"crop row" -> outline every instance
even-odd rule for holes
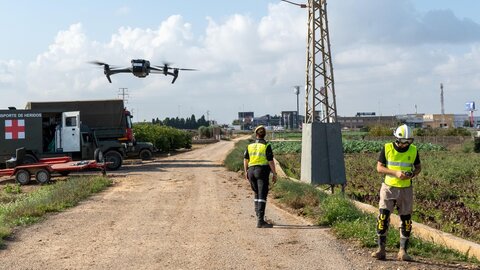
[[[343,140],[343,147],[344,153],[376,153],[380,152],[383,146],[387,142],[383,141],[377,141],[355,140]],[[275,153],[279,154],[292,153],[301,153],[301,141],[273,141],[271,143]],[[440,145],[429,143],[419,143],[415,144],[420,151],[446,151],[446,148]]]

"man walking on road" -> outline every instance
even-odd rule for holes
[[[413,193],[412,178],[418,175],[421,170],[420,158],[415,145],[413,145],[413,130],[405,124],[397,128],[394,133],[396,140],[393,142],[385,144],[379,156],[377,164],[377,171],[381,174],[385,175],[380,191],[379,214],[376,226],[378,238],[378,250],[372,253],[372,257],[382,260],[386,259],[386,241],[390,215],[396,206],[401,220],[400,235],[400,249],[396,259],[404,261],[411,261],[412,259],[407,252],[408,244],[412,226],[411,216],[413,209]]]
[[[266,131],[264,126],[260,125],[255,130],[256,139],[254,143],[249,144],[244,154],[244,170],[246,179],[250,182],[251,187],[254,192],[254,202],[257,219],[257,228],[273,228],[272,224],[266,222],[264,219],[266,205],[269,188],[269,176],[271,171],[273,174],[272,180],[274,184],[277,181],[275,165],[273,159],[273,152],[270,144],[265,141]]]

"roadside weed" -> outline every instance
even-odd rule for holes
[[[14,201],[6,203],[0,203],[0,244],[2,244],[2,240],[7,237],[15,226],[32,224],[41,219],[46,213],[51,212],[61,211],[67,208],[75,205],[81,200],[86,198],[92,194],[100,191],[112,184],[111,180],[104,177],[70,177],[67,181],[63,181],[50,185],[43,186],[33,192]]]
[[[22,192],[19,184],[8,184],[4,186],[4,189],[5,193],[10,194],[18,194]]]

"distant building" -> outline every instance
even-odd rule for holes
[[[297,116],[297,111],[282,111],[281,114],[281,118],[280,125],[285,129],[299,129],[302,125],[304,118],[303,116],[298,115],[298,119]]]
[[[403,123],[415,128],[430,128],[451,127],[455,128],[462,127],[469,124],[471,120],[469,114],[425,114],[421,113],[417,114],[408,114],[392,116],[379,116],[374,112],[359,112],[354,116],[338,116],[337,121],[341,126],[342,129],[349,129],[358,130],[364,128],[376,126],[383,126],[393,128]],[[238,112],[238,119],[234,121],[234,125],[240,126],[242,130],[246,130],[251,129],[259,125],[263,125],[270,129],[279,128],[289,130],[301,129],[306,116],[298,115],[298,125],[297,122],[297,111],[282,111],[280,116],[272,116],[268,114],[258,117],[254,117],[254,112]],[[480,116],[473,116],[473,126],[480,129]],[[317,118],[320,114],[318,110],[315,114]]]
[[[337,116],[337,122],[340,123],[342,129],[360,129],[374,126],[378,125],[392,127],[396,126],[399,122],[395,116],[384,116],[360,115],[358,116],[349,117],[345,117]]]
[[[465,124],[470,123],[470,117],[466,114],[454,114],[453,117],[453,127],[465,127]],[[474,118],[473,116],[473,127],[476,127],[477,123],[479,123],[475,116]]]
[[[454,115],[452,114],[425,114],[423,117],[423,127],[426,128],[431,128],[450,127],[455,127],[454,120]]]
[[[242,128],[241,128],[242,130],[251,129],[253,120],[254,118],[254,112],[238,112],[238,121],[240,124]]]
[[[255,127],[259,125],[263,125],[267,127],[276,126],[280,125],[280,118],[282,117],[275,115],[274,117],[268,114],[263,116],[253,118],[252,125],[252,127]]]
[[[421,128],[423,127],[424,119],[424,114],[407,114],[403,115],[397,115],[396,117],[398,121],[398,122],[406,124],[411,127],[417,128]]]

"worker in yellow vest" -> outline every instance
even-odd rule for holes
[[[250,182],[251,187],[254,192],[254,203],[257,220],[257,228],[272,228],[273,225],[265,221],[264,218],[266,205],[269,188],[269,176],[271,171],[273,174],[272,180],[274,184],[277,179],[275,165],[273,159],[273,152],[270,144],[265,140],[266,130],[264,126],[260,125],[255,129],[256,141],[248,145],[246,150],[244,153],[244,169],[246,180]]]
[[[397,260],[407,261],[411,261],[412,259],[407,252],[408,244],[412,226],[411,216],[413,209],[413,190],[412,179],[420,173],[421,169],[420,158],[416,146],[412,144],[414,140],[413,135],[413,131],[408,125],[401,125],[394,131],[395,141],[385,144],[379,156],[377,163],[377,171],[385,176],[380,190],[379,211],[376,227],[378,239],[378,250],[372,253],[372,257],[382,260],[386,259],[386,241],[390,215],[396,207],[401,220],[400,235],[400,249],[397,256]]]

